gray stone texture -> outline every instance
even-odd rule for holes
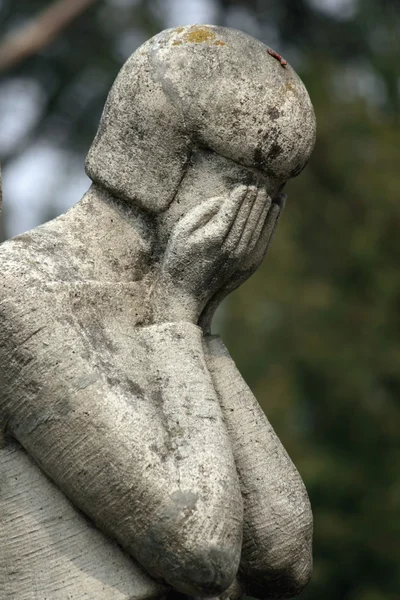
[[[289,598],[305,587],[311,572],[312,513],[301,478],[219,338],[210,334],[212,315],[222,299],[256,270],[266,253],[284,205],[283,185],[304,168],[315,142],[315,118],[308,94],[294,71],[269,54],[266,46],[241,32],[212,26],[195,26],[166,30],[144,44],[124,65],[110,93],[86,166],[93,184],[81,201],[61,217],[0,245],[0,591],[0,597],[18,600],[138,599],[163,598],[178,592],[195,597],[237,598],[247,593],[258,598]]]

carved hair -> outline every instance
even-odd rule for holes
[[[302,82],[290,66],[286,66],[271,55],[267,46],[239,31],[213,26],[191,26],[167,30],[154,37],[139,48],[123,66],[112,88],[106,103],[98,132],[88,155],[86,169],[90,178],[121,199],[139,204],[143,209],[158,213],[169,206],[182,180],[194,146],[202,146],[245,166],[254,167],[284,183],[303,169],[312,151],[315,140],[315,116],[308,94]]]

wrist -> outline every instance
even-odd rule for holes
[[[168,322],[188,322],[197,325],[199,314],[196,301],[190,295],[181,290],[175,288],[171,289],[172,286],[157,285],[153,292],[151,304],[152,320],[153,324],[158,324]]]

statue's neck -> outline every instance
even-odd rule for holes
[[[158,246],[155,242],[156,228],[147,214],[136,206],[131,206],[112,197],[109,193],[93,184],[80,202],[70,211],[67,218],[73,221],[73,232],[83,243],[88,255],[87,260],[96,262],[96,279],[106,281],[114,281],[129,282],[138,281],[150,275],[155,266],[156,258],[154,248]]]

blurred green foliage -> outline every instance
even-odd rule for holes
[[[255,393],[304,478],[311,497],[315,518],[314,579],[302,596],[304,600],[394,600],[400,599],[400,175],[400,5],[397,0],[338,1],[336,11],[328,9],[334,2],[312,0],[218,0],[215,22],[246,29],[283,54],[296,67],[308,87],[317,114],[318,138],[315,152],[306,170],[288,188],[289,202],[267,259],[258,272],[226,302],[222,318],[223,335],[241,371]],[[55,140],[71,152],[84,153],[93,137],[107,92],[127,52],[164,27],[169,2],[140,0],[132,3],[118,1],[97,3],[62,34],[57,41],[7,74],[9,80],[20,76],[34,80],[44,93],[40,115],[20,144],[1,159],[10,163],[39,136]],[[43,0],[3,1],[0,5],[0,21],[6,30],[48,4]]]

